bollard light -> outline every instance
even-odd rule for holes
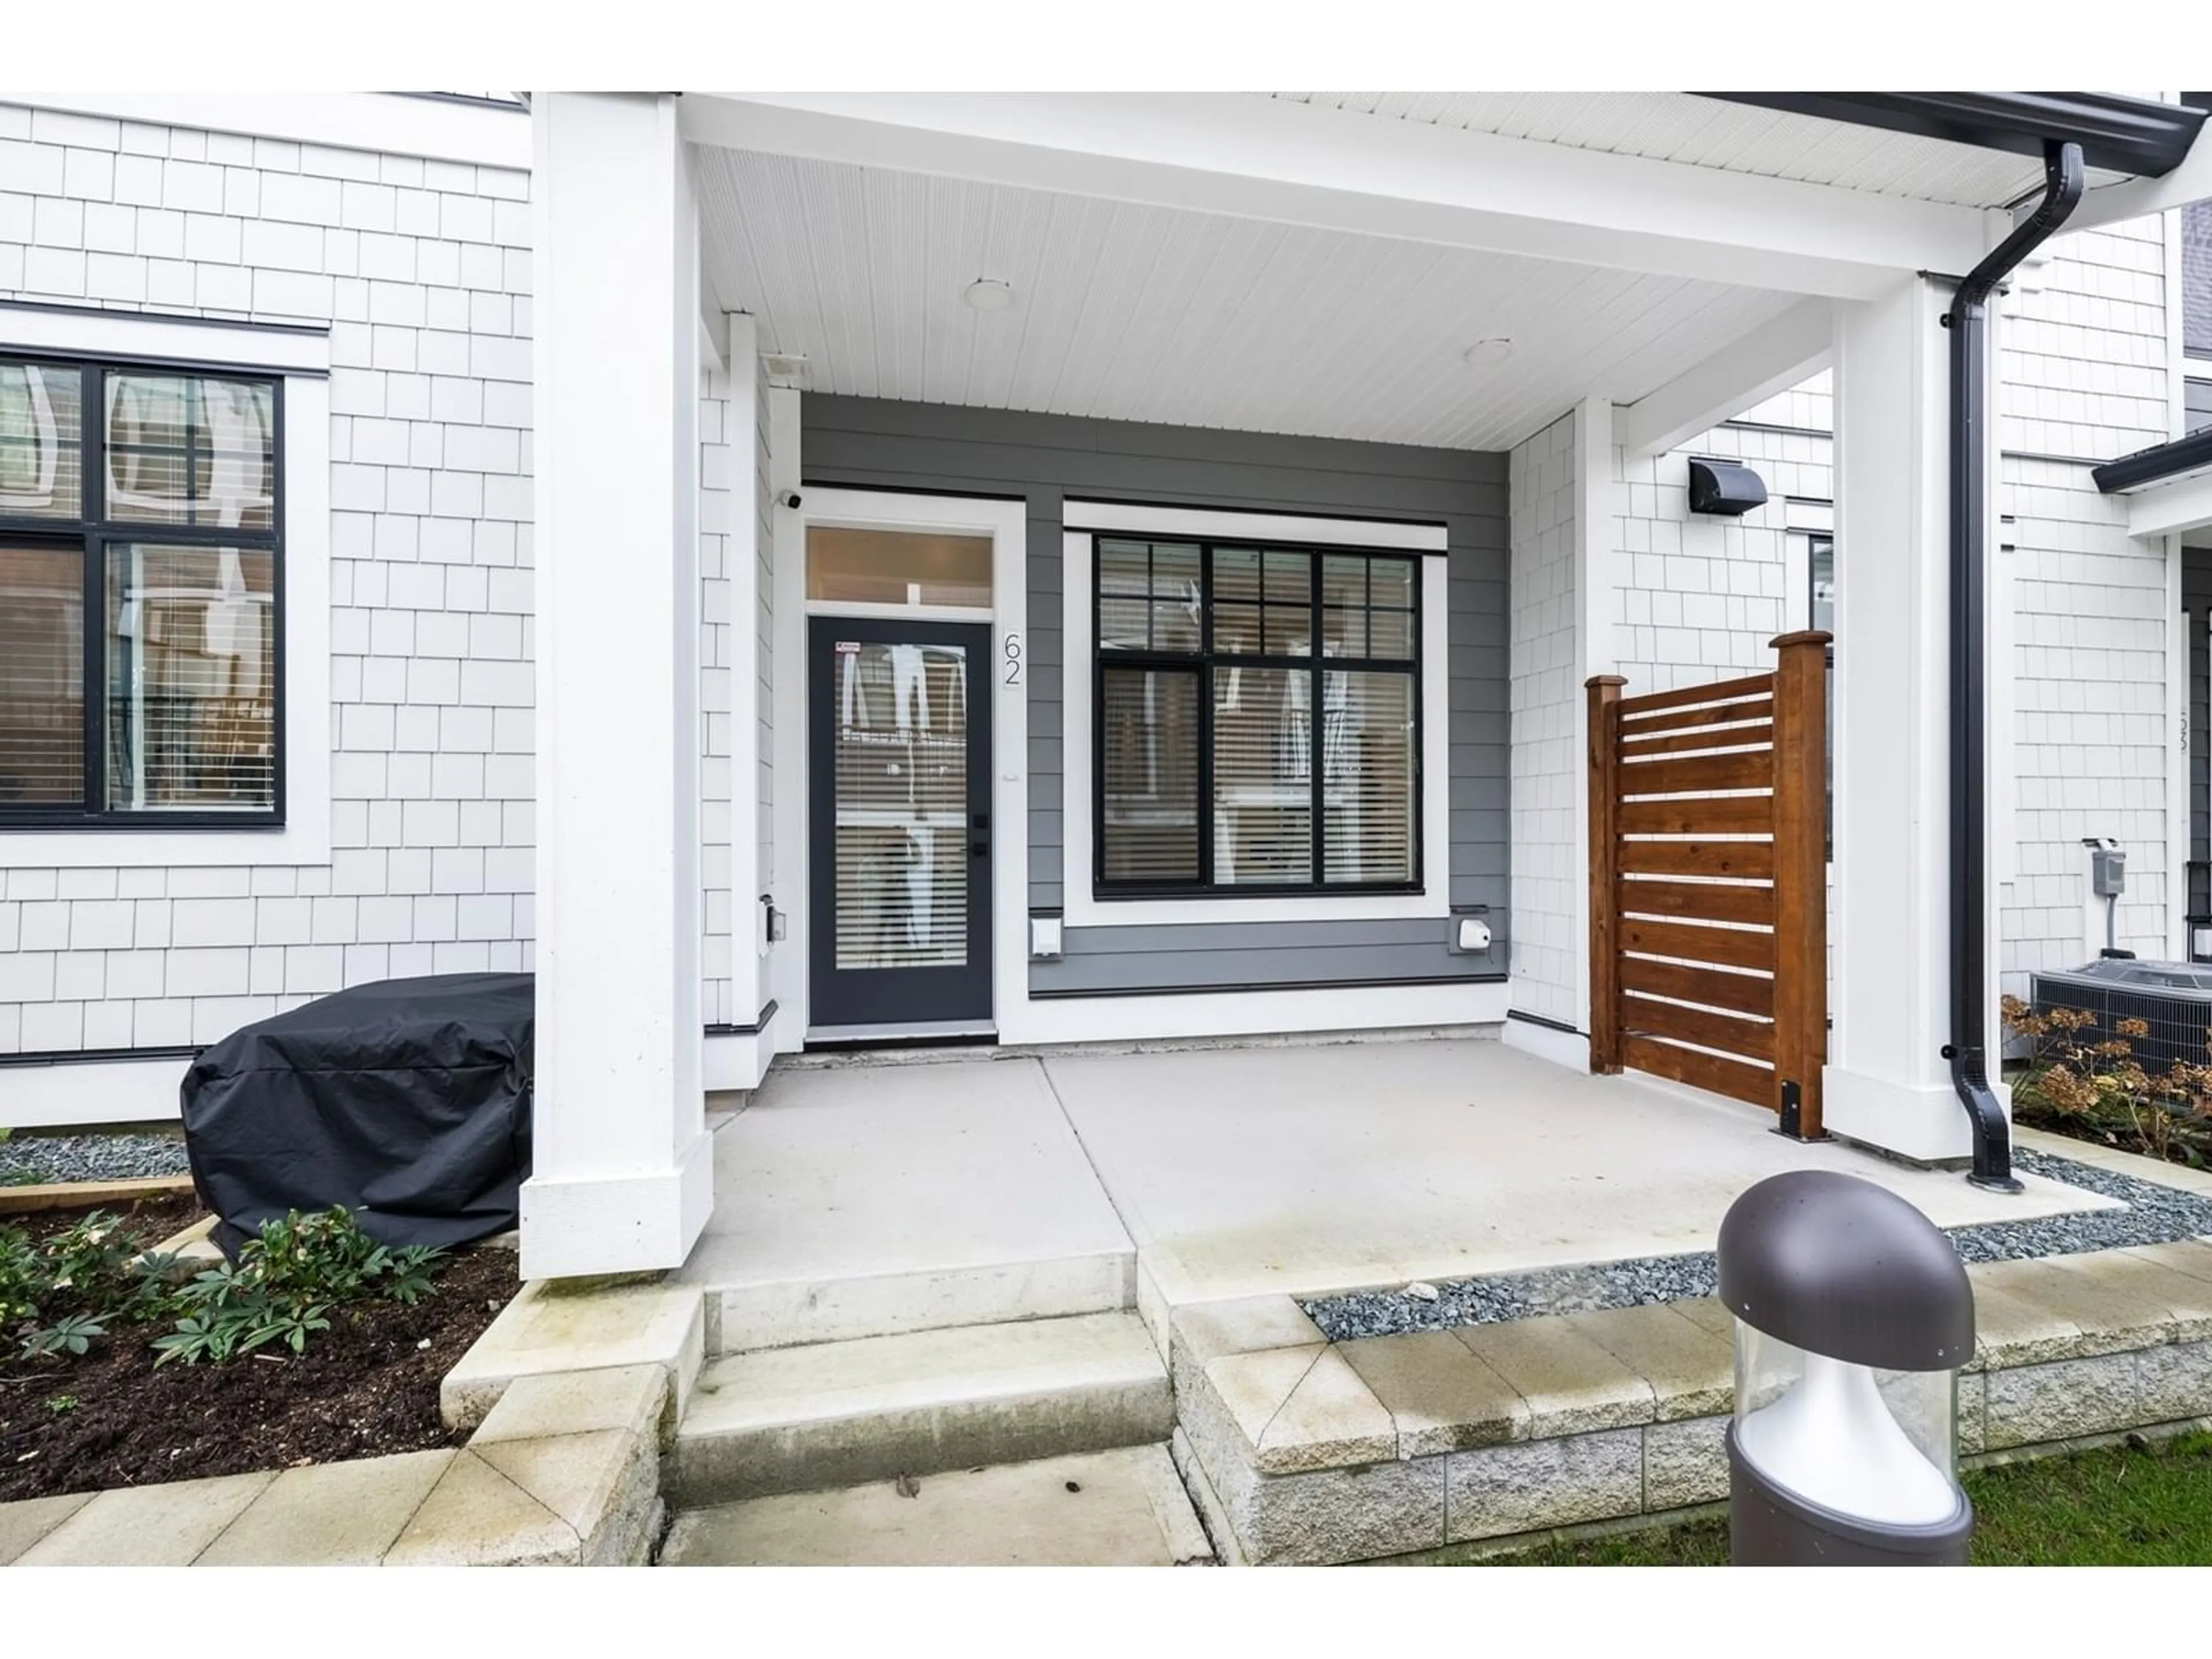
[[[1735,1565],[1965,1565],[1973,1512],[1955,1474],[1957,1374],[1973,1352],[1972,1286],[1949,1240],[1910,1202],[1866,1180],[1827,1171],[1802,1170],[1770,1177],[1741,1194],[1723,1220],[1718,1243],[1719,1291],[1735,1321],[1735,1411],[1729,1431],[1731,1558]]]

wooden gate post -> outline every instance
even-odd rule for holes
[[[1810,629],[1777,636],[1772,742],[1775,893],[1775,1106],[1781,1132],[1804,1139],[1823,1139],[1822,1078],[1827,1037],[1826,887],[1827,782],[1826,700],[1828,633]]]
[[[1621,1072],[1620,1015],[1618,769],[1620,752],[1620,702],[1626,678],[1617,675],[1599,675],[1587,680],[1589,896],[1589,1066],[1595,1074]]]

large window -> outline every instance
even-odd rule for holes
[[[1101,536],[1095,545],[1095,878],[1100,896],[1406,891],[1419,889],[1419,565],[1413,555]]]
[[[278,681],[282,559],[276,458],[282,394],[274,379],[167,368],[0,356],[0,824],[40,826],[277,823],[283,808]]]

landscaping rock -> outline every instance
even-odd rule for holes
[[[0,1179],[24,1171],[46,1182],[74,1182],[180,1176],[191,1173],[185,1145],[180,1136],[162,1132],[56,1136],[17,1134],[0,1143]]]
[[[1717,1266],[1711,1252],[1701,1252],[1494,1275],[1439,1284],[1434,1302],[1417,1297],[1399,1288],[1303,1299],[1298,1304],[1330,1341],[1420,1330],[1436,1330],[1708,1297],[1717,1295]],[[1946,1229],[1962,1260],[1971,1263],[2043,1257],[2159,1244],[2212,1235],[2212,1196],[2152,1182],[2123,1171],[2023,1148],[2014,1149],[2015,1168],[2120,1201],[2122,1207],[2012,1222],[1979,1224]]]

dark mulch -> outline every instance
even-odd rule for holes
[[[114,1217],[153,1248],[199,1219],[205,1213],[196,1199],[187,1194],[96,1206],[39,1210],[14,1213],[0,1212],[0,1228],[18,1229],[37,1242],[74,1226],[95,1209]]]
[[[240,1358],[224,1365],[172,1364],[155,1371],[149,1340],[165,1327],[123,1328],[79,1358],[17,1359],[10,1347],[0,1359],[0,1501],[326,1462],[453,1445],[462,1441],[439,1421],[439,1382],[519,1287],[515,1252],[489,1246],[459,1252],[436,1278],[436,1291],[413,1309],[383,1301],[331,1311],[332,1329],[313,1337],[304,1355]],[[152,1243],[195,1218],[191,1200],[167,1200],[184,1206],[182,1218],[172,1221],[143,1204],[130,1220]],[[73,1222],[81,1212],[42,1212],[33,1217],[0,1218],[0,1225],[35,1222],[40,1231]]]

